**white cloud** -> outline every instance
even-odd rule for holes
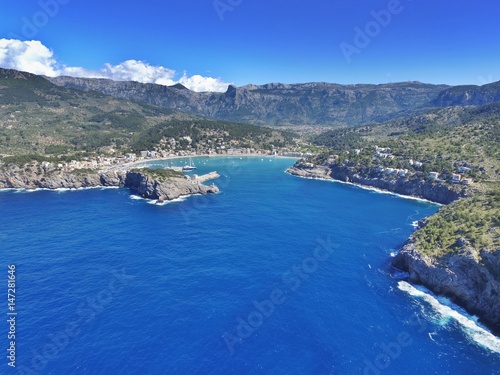
[[[169,86],[180,83],[194,91],[225,91],[230,83],[223,82],[220,78],[206,77],[199,75],[188,76],[186,72],[178,79],[174,70],[161,66],[154,66],[139,60],[128,60],[117,65],[106,63],[101,70],[89,70],[82,67],[69,67],[57,62],[52,51],[39,41],[21,41],[13,39],[0,39],[0,67],[14,69],[42,75],[53,76],[67,75],[76,77],[97,78],[106,78],[118,81],[135,81],[145,83],[152,83]]]
[[[39,41],[28,41],[24,42],[13,39],[9,40],[5,39],[0,39],[0,66],[6,68],[19,70],[41,75],[54,76],[58,75],[55,69],[56,62],[53,56],[53,52],[50,50]]]
[[[63,67],[60,72],[60,75],[65,75],[90,78],[106,78],[118,81],[133,81],[145,83],[152,83],[164,85],[173,85],[177,83],[175,79],[176,71],[160,66],[153,66],[141,61],[133,60],[128,60],[117,65],[105,64],[104,68],[97,70],[89,70],[79,67]],[[211,79],[210,76],[204,79]]]
[[[222,82],[221,80],[210,77],[204,77],[200,75],[195,75],[188,77],[186,73],[185,71],[183,75],[178,82],[191,89],[198,92],[205,91],[215,91],[222,92],[226,91],[228,87],[228,83]]]

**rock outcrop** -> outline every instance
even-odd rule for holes
[[[182,178],[174,178],[163,181],[158,181],[158,180],[140,172],[128,172],[124,182],[125,186],[130,188],[132,192],[148,199],[154,199],[161,202],[175,199],[181,196],[197,194],[219,193],[219,189],[215,185],[207,186],[200,183],[194,180],[189,180]]]
[[[437,294],[447,296],[454,302],[463,307],[470,313],[479,317],[483,323],[492,329],[495,333],[500,334],[500,250],[492,251],[476,251],[470,248],[458,254],[448,254],[438,259],[426,255],[417,249],[411,238],[403,247],[393,260],[394,266],[409,273],[410,282],[421,284]]]
[[[157,179],[145,173],[121,170],[100,172],[84,171],[63,172],[58,170],[46,172],[37,166],[30,167],[18,167],[4,168],[0,170],[0,189],[59,189],[63,188],[72,189],[95,187],[128,187],[133,193],[148,199],[163,201],[172,200],[185,195],[218,193],[219,189],[214,185],[208,186],[194,180],[189,180],[183,177],[174,177],[163,180]]]

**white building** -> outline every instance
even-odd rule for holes
[[[136,159],[136,154],[132,153],[128,153],[125,155],[128,160],[131,161],[135,161]]]

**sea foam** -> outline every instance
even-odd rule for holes
[[[184,195],[172,200],[168,200],[161,202],[159,200],[143,198],[143,197],[136,195],[130,195],[130,199],[135,200],[139,200],[144,201],[148,204],[163,206],[171,203],[182,202],[184,201],[192,195]],[[199,194],[192,194],[195,195],[201,195]]]
[[[463,332],[468,336],[470,340],[487,349],[500,354],[500,339],[479,325],[476,318],[464,312],[458,307],[445,298],[438,299],[430,294],[431,293],[422,287],[417,288],[404,281],[398,281],[398,287],[399,289],[418,299],[420,299],[428,303],[434,311],[438,313],[441,318],[438,323],[443,326],[452,320],[456,321],[460,326]]]

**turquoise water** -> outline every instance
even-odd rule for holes
[[[430,294],[405,285],[390,268],[390,257],[413,231],[413,222],[437,211],[437,205],[366,190],[344,184],[296,178],[283,172],[294,160],[265,158],[212,158],[194,160],[199,174],[216,170],[222,175],[215,183],[222,189],[219,195],[193,197],[160,206],[131,196],[126,189],[99,189],[59,192],[0,192],[0,213],[3,219],[0,260],[6,280],[8,263],[17,265],[17,373],[24,374],[294,374],[500,374],[499,342],[467,317],[446,309],[446,300],[432,300]],[[4,358],[0,373],[16,373],[8,367]],[[5,333],[0,342],[6,350],[9,344]],[[0,308],[7,312],[7,300],[3,297]],[[172,162],[184,166],[183,159]]]

